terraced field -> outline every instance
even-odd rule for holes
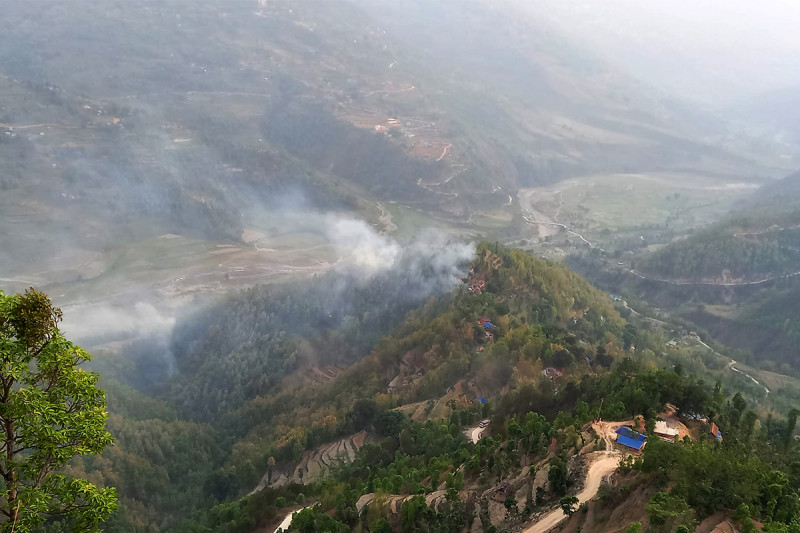
[[[364,430],[343,439],[323,445],[313,450],[305,452],[301,461],[292,468],[284,471],[274,471],[271,480],[269,474],[265,474],[254,490],[256,492],[268,486],[278,487],[293,483],[301,484],[306,483],[312,483],[318,481],[334,468],[344,464],[350,464],[355,458],[356,453],[365,443],[368,435]]]

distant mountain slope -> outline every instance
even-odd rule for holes
[[[440,103],[453,118],[463,119],[458,128],[468,133],[479,125],[484,136],[490,130],[502,143],[502,149],[519,173],[518,184],[541,184],[544,180],[584,174],[588,172],[621,170],[644,171],[656,168],[691,168],[739,174],[732,164],[739,155],[722,155],[721,145],[709,141],[725,137],[726,124],[715,117],[674,100],[613,69],[594,55],[573,45],[535,17],[507,3],[475,3],[467,10],[458,2],[397,2],[359,2],[394,38],[426,59],[423,63],[454,82]]]
[[[282,1],[174,4],[78,1],[66,6],[7,1],[0,26],[8,44],[0,53],[0,72],[29,83],[55,85],[66,94],[86,97],[92,105],[115,105],[140,117],[136,134],[163,132],[165,127],[189,130],[174,138],[203,137],[205,143],[226,148],[210,163],[240,167],[237,161],[265,151],[286,149],[300,163],[344,181],[354,181],[380,197],[445,207],[448,212],[464,216],[481,206],[503,206],[509,193],[522,185],[544,184],[566,177],[602,171],[641,171],[682,168],[763,177],[772,171],[723,147],[727,126],[716,118],[654,93],[513,11],[478,2],[466,9],[458,2],[423,3],[355,2],[299,4]],[[288,174],[293,180],[303,172],[294,168]],[[161,163],[162,151],[156,150],[155,163]]]
[[[656,276],[677,282],[703,282],[725,284],[747,284],[798,272],[800,257],[797,247],[800,231],[797,227],[754,226],[753,219],[746,219],[739,223],[721,224],[711,229],[700,231],[687,239],[672,243],[638,264],[638,270],[649,276]],[[790,218],[782,218],[786,223]],[[779,221],[772,217],[771,221]]]
[[[800,172],[767,184],[741,203],[726,219],[685,239],[670,244],[640,262],[637,268],[644,274],[679,281],[701,281],[725,283],[751,283],[795,273],[800,271]]]
[[[800,87],[791,87],[782,90],[772,91],[752,97],[728,107],[727,111],[729,115],[755,123],[769,125],[787,131],[796,137],[800,137]]]
[[[366,220],[374,229],[411,233],[433,224],[472,234],[486,234],[518,221],[517,188],[600,172],[643,172],[669,169],[763,180],[775,172],[729,139],[726,123],[635,82],[546,28],[535,18],[489,2],[362,2],[144,2],[76,0],[68,5],[10,0],[3,3],[0,110],[0,210],[0,246],[12,252],[0,255],[3,287],[51,284],[58,298],[120,295],[123,283],[134,294],[144,285],[172,298],[230,288],[229,279],[242,279],[238,287],[280,275],[310,275],[341,259],[322,213],[336,212]],[[176,234],[187,247],[164,245]],[[298,250],[297,262],[283,259]]]
[[[679,307],[685,316],[727,345],[748,351],[763,365],[784,364],[779,370],[796,372],[800,365],[797,355],[800,348],[800,315],[795,304],[800,290],[800,172],[766,185],[744,201],[724,220],[642,258],[636,264],[636,281],[631,280],[646,297],[663,305]]]
[[[800,171],[785,178],[768,183],[759,189],[753,196],[748,199],[747,206],[757,209],[786,211],[799,210],[798,203],[800,200]]]

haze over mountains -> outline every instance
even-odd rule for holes
[[[670,531],[704,522],[704,532],[731,521],[743,533],[747,516],[765,523],[767,533],[791,533],[797,522],[800,452],[794,442],[800,371],[800,131],[795,120],[800,42],[794,26],[797,5],[772,0],[757,13],[742,3],[516,0],[155,1],[77,0],[63,3],[4,0],[0,24],[0,289],[10,294],[36,285],[64,309],[64,333],[97,354],[92,364],[107,391],[114,448],[70,462],[69,472],[118,489],[122,508],[105,527],[115,533],[270,533],[291,512],[310,505],[303,531],[389,531],[535,531],[558,514],[564,495],[601,490],[602,498],[565,522],[565,531],[621,531],[636,522]],[[651,433],[658,418],[694,443],[655,449],[602,485],[588,474],[600,460],[614,472],[622,455],[614,441],[619,425]],[[726,437],[706,443],[711,421]],[[706,474],[711,488],[691,482]],[[66,527],[54,518],[47,532]]]
[[[799,85],[800,75],[794,67],[800,56],[800,39],[794,30],[800,11],[796,3],[789,0],[768,0],[759,4],[710,0],[700,3],[684,0],[665,2],[643,3],[632,0],[611,0],[600,5],[593,2],[559,2],[552,0],[534,0],[520,4],[574,39],[606,56],[609,60],[670,92],[721,109],[736,102]]]
[[[279,239],[301,231],[310,246],[330,244],[330,237],[311,229],[287,225],[286,207],[353,213],[389,230],[394,225],[375,202],[398,201],[396,210],[420,209],[461,231],[486,233],[479,219],[489,217],[491,226],[514,215],[517,189],[600,172],[697,171],[759,180],[782,175],[782,148],[733,133],[723,120],[642,85],[629,76],[510,6],[477,3],[464,10],[459,2],[420,3],[344,2],[293,5],[279,2],[185,3],[85,2],[65,6],[7,1],[2,22],[7,41],[0,54],[3,75],[4,179],[4,245],[18,251],[2,258],[6,278],[41,284],[102,279],[125,251],[146,258],[155,244],[145,241],[166,234],[179,234],[197,272],[223,285],[221,267],[196,269],[213,243],[233,245],[251,276],[252,254],[241,248],[242,241]],[[297,258],[292,268],[311,268],[306,258]],[[22,217],[12,206],[29,205]]]

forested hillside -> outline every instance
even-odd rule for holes
[[[800,171],[780,180],[775,181],[766,185],[759,189],[747,203],[747,207],[757,208],[761,208],[765,211],[773,210],[773,214],[796,211],[796,203],[800,195]]]
[[[741,351],[735,357],[759,367],[783,373],[796,374],[800,361],[797,356],[799,346],[797,306],[791,303],[796,300],[800,275],[800,198],[798,194],[799,174],[793,175],[766,185],[738,204],[724,219],[657,249],[647,248],[630,255],[630,268],[623,262],[613,262],[597,250],[571,258],[569,263],[605,289],[622,294],[640,304],[644,302],[663,311],[650,310],[651,316],[666,312],[687,320],[686,328],[702,331],[704,340],[713,339]]]
[[[624,484],[633,482],[651,496],[646,509],[630,502],[632,516],[651,521],[689,524],[719,510],[737,510],[739,519],[771,520],[778,532],[798,514],[791,463],[795,453],[794,422],[768,418],[765,404],[748,405],[740,394],[727,403],[720,382],[713,388],[703,378],[717,372],[678,347],[663,353],[664,336],[621,320],[610,299],[567,268],[516,250],[481,242],[454,290],[440,284],[439,294],[416,290],[409,268],[364,278],[353,272],[323,276],[307,284],[256,288],[231,296],[181,320],[172,339],[177,373],[150,384],[149,397],[119,382],[143,383],[137,376],[147,362],[106,356],[102,362],[111,413],[109,427],[117,444],[99,456],[74,461],[69,472],[118,489],[121,506],[105,529],[114,532],[255,532],[274,526],[287,511],[308,505],[291,529],[301,531],[460,531],[478,522],[484,529],[517,527],[540,516],[581,486],[581,472],[611,448],[602,426],[587,424],[594,419],[645,421],[649,432],[667,409],[677,409],[695,436],[704,432],[692,412],[712,418],[725,434],[723,444],[710,445],[695,437],[668,448],[650,441],[641,460],[623,463],[620,482],[608,486],[593,520],[601,520],[603,507],[625,501]],[[319,446],[360,435],[358,446],[329,465],[304,463]],[[713,465],[713,484],[699,486],[690,482],[706,464]],[[488,436],[473,443],[477,421],[490,418]],[[292,483],[280,482],[300,466],[308,477]],[[728,387],[753,390],[731,376],[724,378]],[[667,479],[672,488],[667,495],[655,495]],[[434,264],[418,283],[436,276]],[[684,364],[695,376],[684,376]]]
[[[247,494],[270,467],[270,457],[277,459],[276,470],[285,469],[306,450],[371,427],[381,411],[416,402],[438,402],[449,388],[457,387],[473,399],[479,395],[494,398],[509,387],[538,381],[542,367],[589,368],[586,359],[594,360],[596,344],[604,347],[597,364],[609,365],[620,352],[613,339],[622,338],[623,323],[608,298],[566,268],[497,245],[481,244],[472,265],[463,264],[464,285],[424,302],[429,289],[418,289],[435,277],[436,265],[420,270],[405,269],[364,279],[348,275],[325,275],[308,284],[258,288],[229,297],[176,325],[172,345],[177,364],[177,373],[159,384],[137,378],[154,363],[154,352],[135,363],[119,359],[117,379],[155,390],[154,399],[109,380],[109,403],[118,445],[96,460],[87,459],[73,468],[119,488],[124,510],[116,518],[120,532],[167,528],[180,515],[214,501]],[[477,324],[480,317],[489,317],[495,325],[489,330]],[[479,281],[486,287],[478,294],[470,294],[469,288]],[[113,358],[102,367],[106,376],[114,372]],[[182,470],[184,464],[198,465],[189,472]],[[444,399],[437,411],[449,410]]]
[[[677,281],[753,282],[795,273],[800,268],[800,175],[795,174],[766,185],[744,201],[725,219],[682,240],[670,244],[640,262],[639,269],[645,274]]]
[[[749,220],[738,223],[729,223],[710,229],[702,230],[688,238],[671,244],[656,252],[640,266],[640,270],[647,275],[675,281],[717,281],[721,283],[758,281],[796,272],[800,261],[800,251],[795,245],[800,233],[797,228],[760,230],[761,225],[751,225]]]
[[[95,354],[83,379],[100,384],[93,413],[114,439],[113,446],[79,448],[63,470],[119,499],[104,503],[107,533],[273,533],[280,523],[297,532],[547,533],[557,526],[565,532],[710,533],[727,522],[734,533],[800,533],[800,449],[795,435],[800,367],[800,174],[768,185],[720,221],[718,215],[751,190],[785,172],[784,139],[771,139],[638,81],[518,0],[342,0],[309,2],[285,0],[100,1],[38,2],[2,0],[0,22],[0,295],[36,286],[63,309],[63,331],[64,361],[72,365],[72,340]],[[63,423],[36,402],[55,367],[24,338],[28,333],[0,316],[23,364],[4,361],[10,381],[0,382],[0,452],[40,460],[26,439],[12,440],[7,415],[28,409],[41,419],[41,442],[65,437]],[[49,522],[24,531],[12,511],[0,514],[2,533],[62,533],[71,521],[42,496],[28,506]],[[580,249],[583,272],[622,282],[611,297],[562,263],[537,258],[533,251],[560,260]],[[14,500],[18,480],[4,468],[0,486]],[[61,408],[81,392],[55,390],[50,399]],[[27,370],[34,393],[8,384]],[[716,344],[707,334],[735,340],[738,352]],[[679,315],[637,305],[652,295],[652,303]]]
[[[474,402],[448,409],[447,415],[422,423],[406,417],[403,409],[387,410],[378,403],[358,402],[361,424],[378,439],[360,449],[353,462],[334,471],[323,482],[264,490],[240,500],[225,503],[195,515],[173,531],[203,531],[251,532],[292,510],[307,506],[296,515],[288,531],[422,531],[511,530],[542,517],[543,511],[562,505],[570,514],[569,523],[593,531],[615,531],[640,522],[654,530],[686,527],[689,532],[701,521],[714,525],[731,519],[743,531],[754,531],[753,520],[763,523],[767,532],[792,532],[800,511],[795,467],[800,451],[794,438],[797,410],[785,420],[761,419],[740,393],[727,399],[718,382],[714,387],[676,370],[645,370],[640,362],[627,358],[616,361],[612,371],[567,381],[563,390],[544,378],[515,383],[491,405]],[[571,509],[569,496],[581,486],[581,461],[592,461],[612,451],[591,419],[641,419],[649,436],[642,457],[626,457],[612,481],[601,486],[600,500],[580,509]],[[681,418],[693,428],[681,442],[666,443],[653,434],[656,418],[676,409],[689,415]],[[490,435],[473,444],[463,433],[482,417],[491,416]],[[712,416],[725,438],[720,442],[709,442],[705,434],[708,424],[691,421],[697,412]],[[614,518],[615,509],[625,509],[626,523]]]

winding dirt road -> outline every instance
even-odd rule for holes
[[[737,361],[718,352],[699,338],[696,341],[717,356],[728,360],[728,368],[733,371],[738,373],[748,378],[755,384],[763,388],[766,396],[770,394],[769,388],[748,373],[736,367]]]
[[[474,429],[471,433],[471,439],[473,443],[477,443],[480,439],[482,433],[484,429],[479,427]]]
[[[770,394],[770,389],[750,374],[736,367],[737,361],[716,351],[708,344],[698,337],[695,340],[701,345],[717,356],[727,360],[728,362],[728,367],[731,371],[736,372],[748,378],[755,384],[763,388],[766,396]],[[642,314],[629,307],[625,301],[622,305],[631,311],[631,315],[657,324],[664,327],[677,329],[680,327]]]
[[[524,220],[528,223],[532,225],[547,225],[552,226],[559,227],[565,230],[566,232],[579,238],[586,244],[593,248],[594,246],[591,242],[587,240],[584,236],[572,230],[566,225],[562,223],[557,222],[539,221],[531,219],[527,216],[523,214],[522,216]]]
[[[446,156],[447,152],[452,146],[452,144],[448,143],[444,148],[442,154],[434,161],[438,161],[437,162],[441,160]]]
[[[617,452],[612,451],[608,451],[599,459],[592,464],[587,473],[583,490],[577,494],[580,505],[590,500],[595,497],[604,478],[617,469],[622,455]],[[567,517],[561,509],[556,509],[546,514],[539,520],[528,528],[523,530],[523,533],[547,533]]]
[[[488,421],[483,421],[480,423],[487,423],[482,427],[479,425],[473,428],[470,428],[465,431],[466,436],[475,444],[481,439],[484,433],[488,427]]]

